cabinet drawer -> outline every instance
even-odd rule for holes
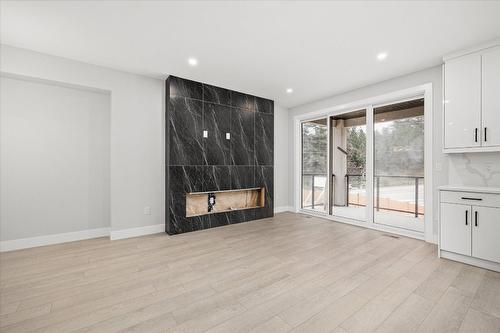
[[[441,202],[461,204],[472,205],[477,206],[500,207],[500,195],[496,194],[484,193],[466,192],[447,191],[440,191],[440,200]]]

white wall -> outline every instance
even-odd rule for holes
[[[129,228],[157,225],[160,231],[164,223],[164,169],[163,165],[164,147],[164,81],[140,76],[17,48],[1,45],[0,54],[0,72],[85,87],[105,90],[111,92],[110,161],[110,211],[112,232]],[[145,205],[151,207],[151,215],[143,215]]]
[[[275,104],[274,113],[274,202],[275,212],[284,211],[289,209],[289,195],[290,189],[288,181],[289,177],[289,156],[288,156],[290,141],[289,142],[288,114],[288,110]]]
[[[160,79],[150,78],[119,71],[5,45],[0,46],[0,72],[9,75],[22,76],[39,80],[46,80],[88,89],[97,89],[109,91],[111,100],[110,127],[110,221],[112,237],[126,237],[137,233],[129,232],[130,228],[143,228],[148,232],[163,231],[165,209],[164,196],[164,81]],[[288,151],[289,147],[288,110],[275,104],[275,207],[284,209],[289,206],[289,160]],[[144,215],[145,206],[151,207],[151,215]]]
[[[110,227],[109,186],[109,135],[110,97],[108,93],[78,89],[43,82],[1,76],[0,81],[0,175],[0,241]]]

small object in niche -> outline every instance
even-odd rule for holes
[[[216,203],[215,198],[216,200],[216,197],[215,193],[208,193],[208,212],[211,212],[213,210]]]

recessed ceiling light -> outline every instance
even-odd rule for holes
[[[286,93],[290,94],[293,93],[293,89],[291,88],[287,88],[286,91]]]
[[[380,61],[382,61],[386,59],[388,55],[386,52],[382,52],[377,55],[377,59]]]
[[[198,64],[198,60],[196,58],[190,57],[188,60],[188,64],[191,66],[196,66]]]

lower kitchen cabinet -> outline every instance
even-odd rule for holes
[[[470,256],[471,254],[471,206],[451,203],[441,203],[441,248],[452,252]]]
[[[473,210],[474,222],[472,228],[472,256],[482,259],[496,262],[500,262],[500,208],[473,206]]]
[[[477,192],[472,188],[466,188],[462,191],[452,190],[440,188],[440,204],[439,245],[439,253],[441,257],[447,258],[494,270],[500,271],[500,192],[488,193]]]

